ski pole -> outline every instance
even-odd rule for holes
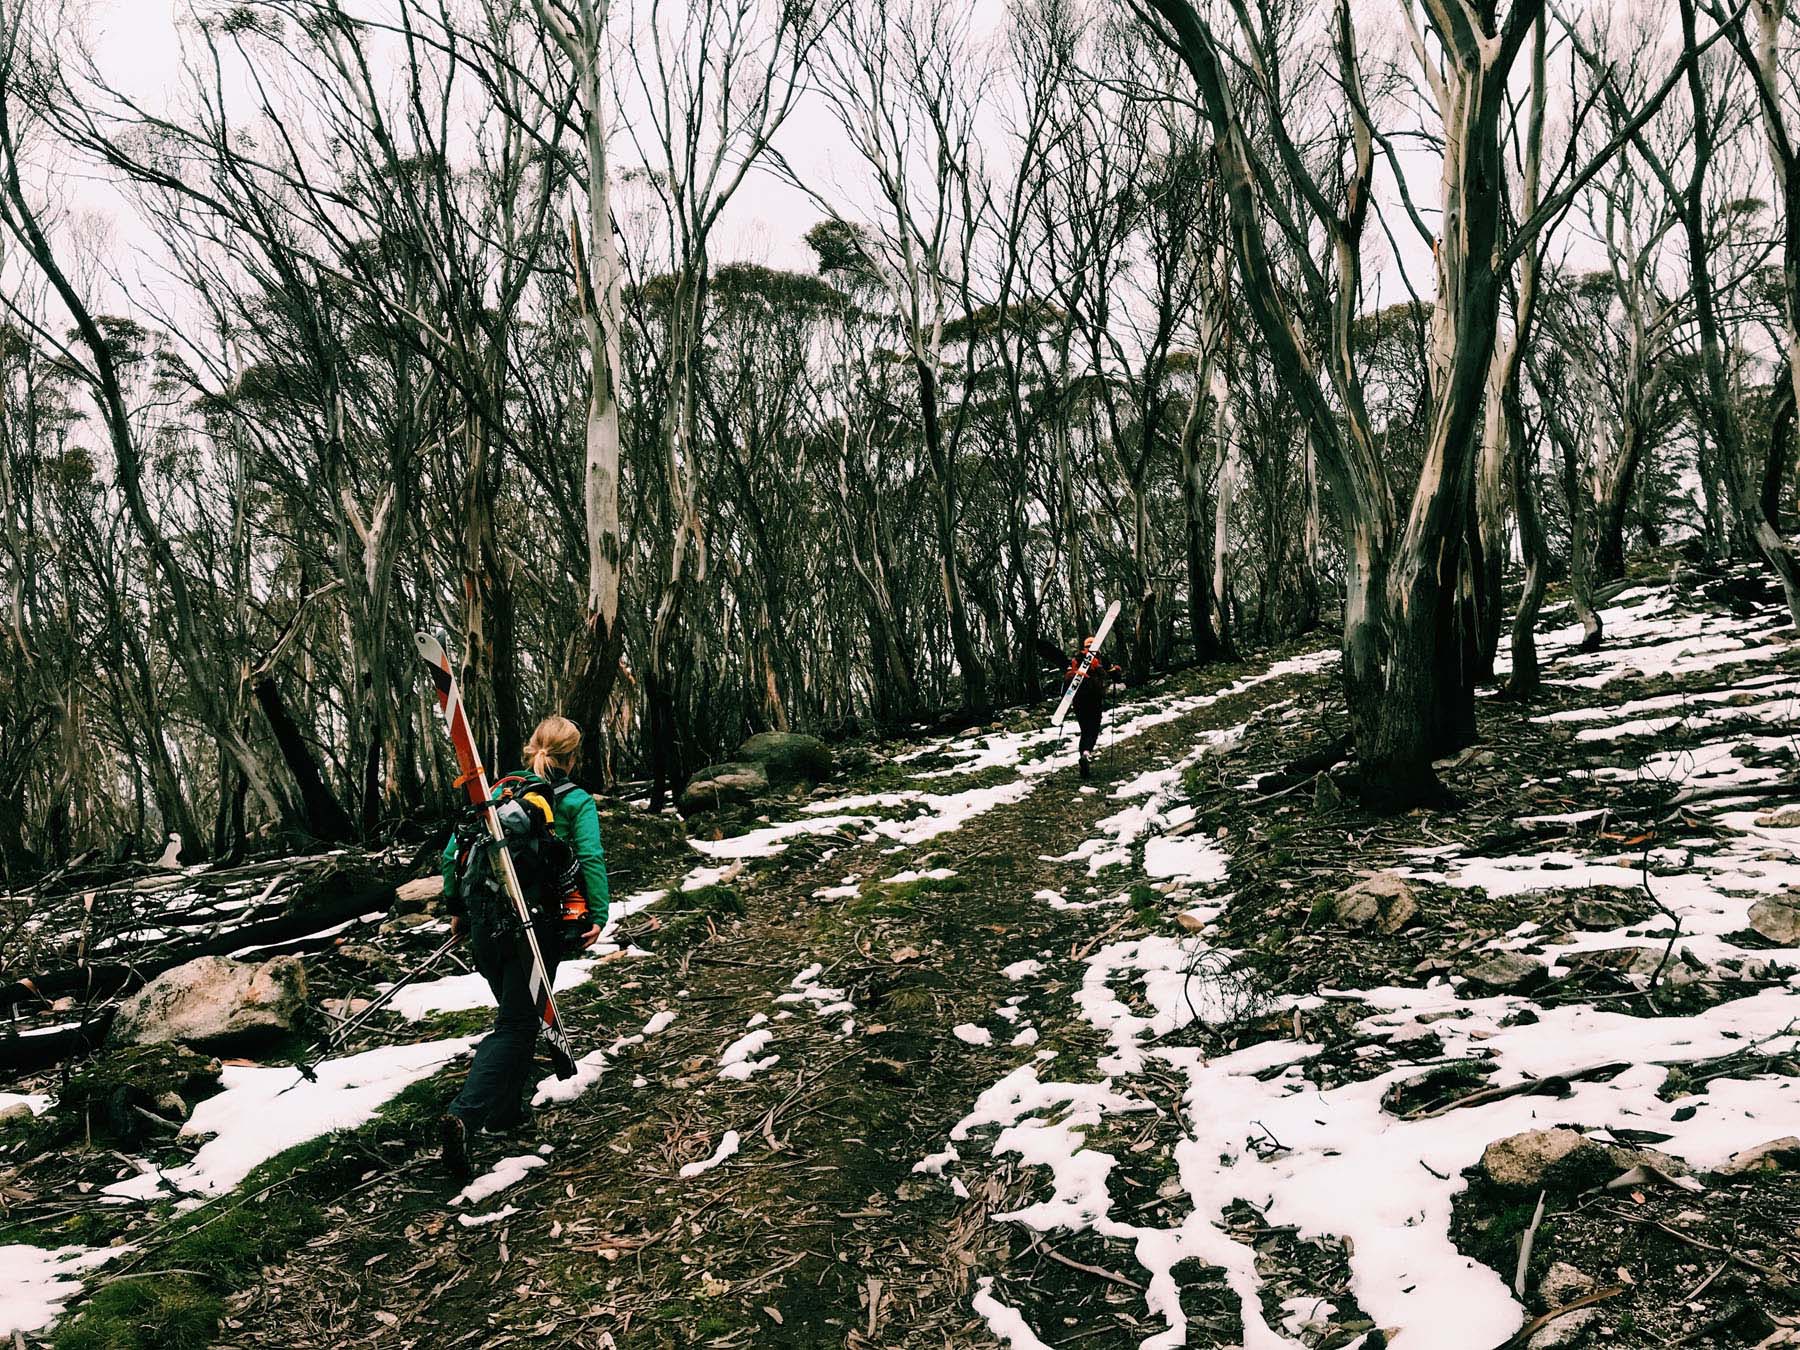
[[[340,1023],[327,1034],[322,1050],[311,1060],[296,1066],[306,1081],[316,1081],[316,1067],[352,1034],[371,1019],[373,1015],[389,1004],[398,992],[422,976],[447,954],[460,939],[460,934],[452,934],[442,945],[431,953],[413,969],[352,1017]]]

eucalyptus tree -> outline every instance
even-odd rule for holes
[[[668,270],[669,284],[662,288],[660,397],[653,412],[659,473],[658,586],[643,664],[654,802],[674,784],[683,766],[673,706],[681,622],[691,586],[706,575],[706,534],[697,490],[706,441],[700,431],[695,357],[704,330],[707,281],[720,219],[809,85],[808,57],[833,19],[835,4],[791,4],[770,0],[702,0],[679,6],[644,0],[629,7],[625,16],[629,32],[622,72],[628,136],[646,171],[641,180],[661,207],[657,261]]]
[[[200,720],[220,749],[236,766],[270,818],[304,824],[292,800],[279,787],[231,709],[228,648],[212,625],[152,497],[143,450],[126,395],[127,366],[144,354],[118,340],[67,262],[65,253],[52,238],[44,206],[25,185],[24,142],[31,129],[31,114],[68,104],[60,48],[51,46],[67,34],[69,16],[58,5],[49,13],[10,3],[0,6],[0,227],[45,281],[74,326],[68,339],[3,297],[14,318],[29,327],[74,371],[97,409],[111,455],[111,474],[167,598],[170,640]]]
[[[916,381],[917,423],[934,497],[934,539],[950,640],[961,679],[963,705],[976,710],[988,704],[988,675],[971,616],[959,555],[961,452],[973,405],[966,396],[947,411],[944,394],[947,374],[967,390],[978,344],[964,342],[961,371],[954,370],[944,330],[947,323],[973,310],[973,251],[989,188],[983,169],[976,110],[990,75],[970,38],[968,16],[948,0],[870,0],[842,7],[818,53],[819,88],[867,170],[873,217],[843,231],[842,238],[862,252],[868,273],[879,279],[899,317],[906,352]],[[839,203],[823,199],[819,204],[848,226]]]
[[[1795,609],[1796,547],[1781,535],[1775,486],[1784,477],[1784,462],[1800,405],[1800,72],[1800,15],[1787,0],[1750,0],[1747,15],[1741,10],[1734,16],[1713,7],[1713,22],[1723,24],[1749,80],[1767,151],[1780,220],[1778,301],[1782,358],[1776,379],[1785,387],[1776,393],[1764,471],[1754,496],[1749,480],[1741,484],[1737,495],[1742,513],[1752,522],[1756,542],[1782,579],[1796,623],[1800,625],[1800,609]],[[1692,15],[1683,9],[1684,31],[1692,31]]]
[[[1680,230],[1687,281],[1682,297],[1691,305],[1689,345],[1699,377],[1693,400],[1699,432],[1710,445],[1740,539],[1763,555],[1780,582],[1794,621],[1800,624],[1800,562],[1785,542],[1762,488],[1764,476],[1753,471],[1736,392],[1738,357],[1732,352],[1731,318],[1724,298],[1754,292],[1751,281],[1761,271],[1767,244],[1741,238],[1742,223],[1760,214],[1760,204],[1745,192],[1751,182],[1741,155],[1750,114],[1749,101],[1740,97],[1741,71],[1737,62],[1695,58],[1685,64],[1686,101],[1675,109],[1676,123],[1661,141],[1642,130],[1633,135],[1632,147],[1651,180],[1660,187],[1668,220]],[[1589,54],[1599,88],[1615,111],[1625,100],[1618,64]],[[1688,0],[1679,7],[1683,47],[1691,53],[1698,50],[1696,7]],[[1741,35],[1741,15],[1728,19],[1719,32]],[[1752,80],[1761,66],[1751,61]]]
[[[1273,29],[1240,6],[1210,25],[1188,0],[1145,0],[1139,11],[1182,59],[1214,134],[1244,296],[1283,385],[1305,420],[1343,540],[1345,556],[1344,676],[1360,766],[1370,793],[1405,803],[1441,793],[1431,761],[1474,734],[1473,665],[1469,636],[1459,631],[1458,609],[1472,473],[1502,290],[1512,263],[1626,136],[1622,132],[1502,240],[1507,183],[1499,133],[1515,64],[1543,11],[1541,0],[1475,8],[1439,0],[1400,13],[1441,136],[1440,232],[1414,221],[1432,245],[1436,285],[1427,358],[1431,396],[1423,463],[1415,483],[1397,483],[1378,453],[1356,360],[1354,333],[1377,149],[1402,185],[1405,170],[1369,105],[1357,28],[1346,0],[1336,4],[1320,60],[1343,92],[1346,132],[1327,179],[1310,169],[1283,112],[1292,61]],[[1290,239],[1303,279],[1304,304],[1331,316],[1329,345],[1315,353],[1302,341],[1295,302],[1287,300],[1273,272],[1269,239]],[[1233,66],[1251,71],[1260,118],[1273,144],[1274,163],[1252,142],[1243,105],[1227,96],[1226,70]],[[1633,120],[1646,121],[1680,76],[1681,64]],[[1315,231],[1326,241],[1327,262],[1315,262],[1307,246]],[[1278,172],[1302,203],[1295,211],[1275,185]]]

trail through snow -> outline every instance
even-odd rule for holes
[[[1030,1059],[989,1087],[950,1134],[954,1146],[914,1170],[939,1172],[979,1149],[1047,1169],[1046,1197],[994,1220],[1046,1231],[1090,1232],[1122,1242],[1145,1272],[1144,1312],[1160,1327],[1140,1341],[1145,1350],[1186,1345],[1188,1326],[1172,1268],[1191,1257],[1222,1270],[1241,1307],[1246,1350],[1304,1346],[1295,1309],[1265,1317],[1255,1248],[1233,1239],[1220,1222],[1228,1206],[1245,1199],[1276,1225],[1348,1239],[1351,1291],[1366,1316],[1423,1347],[1494,1347],[1522,1324],[1522,1309],[1494,1271],[1460,1254],[1449,1239],[1452,1202],[1488,1142],[1519,1131],[1569,1121],[1667,1134],[1663,1149],[1704,1170],[1784,1132],[1800,1110],[1800,1083],[1785,1077],[1716,1080],[1704,1095],[1673,1104],[1657,1097],[1670,1066],[1759,1045],[1770,1051],[1800,1046],[1800,976],[1688,1017],[1640,1018],[1578,1004],[1542,1007],[1519,997],[1464,998],[1441,976],[1424,987],[1356,990],[1373,1012],[1354,1030],[1379,1039],[1429,1023],[1448,1060],[1486,1058],[1495,1086],[1621,1060],[1632,1066],[1609,1081],[1582,1082],[1560,1101],[1521,1096],[1408,1122],[1382,1109],[1383,1091],[1419,1070],[1413,1062],[1359,1082],[1321,1088],[1302,1073],[1318,1045],[1277,1039],[1216,1057],[1158,1041],[1194,1021],[1221,1022],[1235,1009],[1228,960],[1206,933],[1115,942],[1092,953],[1072,1002],[1079,1017],[1106,1034],[1108,1049],[1091,1064],[1095,1077],[1042,1078],[1043,1063]],[[1800,967],[1800,949],[1745,951],[1733,942],[1755,901],[1800,886],[1800,826],[1777,826],[1747,803],[1722,801],[1694,810],[1727,838],[1716,844],[1706,829],[1661,851],[1648,884],[1681,921],[1681,943],[1703,962],[1736,959]],[[1573,686],[1596,689],[1631,674],[1697,676],[1722,663],[1792,657],[1771,620],[1677,615],[1669,592],[1647,587],[1624,593],[1606,615],[1608,648],[1564,657],[1547,673]],[[1085,1140],[1112,1116],[1158,1110],[1133,1080],[1151,1068],[1182,1083],[1176,1169],[1193,1210],[1174,1227],[1143,1226],[1116,1212],[1107,1181],[1116,1159]],[[1181,834],[1183,809],[1166,806],[1182,771],[1209,746],[1176,765],[1140,776],[1112,795],[1141,802],[1099,822],[1102,833],[1067,857],[1095,872],[1141,848],[1144,871],[1206,889],[1227,880],[1226,855],[1205,840]],[[1571,846],[1524,857],[1479,858],[1448,847],[1421,852],[1414,876],[1507,897],[1593,886],[1635,890],[1646,878],[1597,841],[1598,857]],[[1555,714],[1552,720],[1595,725],[1585,739],[1598,741],[1662,731],[1656,712],[1700,730],[1732,720],[1791,724],[1798,683],[1780,673],[1698,696],[1678,695]],[[1779,773],[1738,759],[1742,733],[1691,751],[1659,752],[1617,775],[1756,784]],[[1581,932],[1541,954],[1553,966],[1575,951],[1667,943],[1666,918],[1609,932]],[[972,1304],[1003,1344],[1041,1345],[1023,1314],[1000,1299],[985,1276]],[[1207,895],[1196,913],[1210,921],[1228,897]],[[1492,945],[1530,946],[1532,924]],[[1550,634],[1546,646],[1579,641],[1580,629]],[[1509,1025],[1527,1007],[1536,1019]]]

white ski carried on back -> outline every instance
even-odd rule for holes
[[[1121,609],[1121,602],[1115,599],[1108,608],[1086,656],[1080,663],[1053,715],[1051,727],[1059,727],[1066,718],[1077,692],[1091,669],[1098,663],[1100,649]]]

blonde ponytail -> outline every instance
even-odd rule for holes
[[[550,715],[539,723],[523,749],[531,772],[541,778],[547,777],[549,769],[553,767],[566,771],[572,768],[582,740],[581,730],[572,721],[559,715]]]

